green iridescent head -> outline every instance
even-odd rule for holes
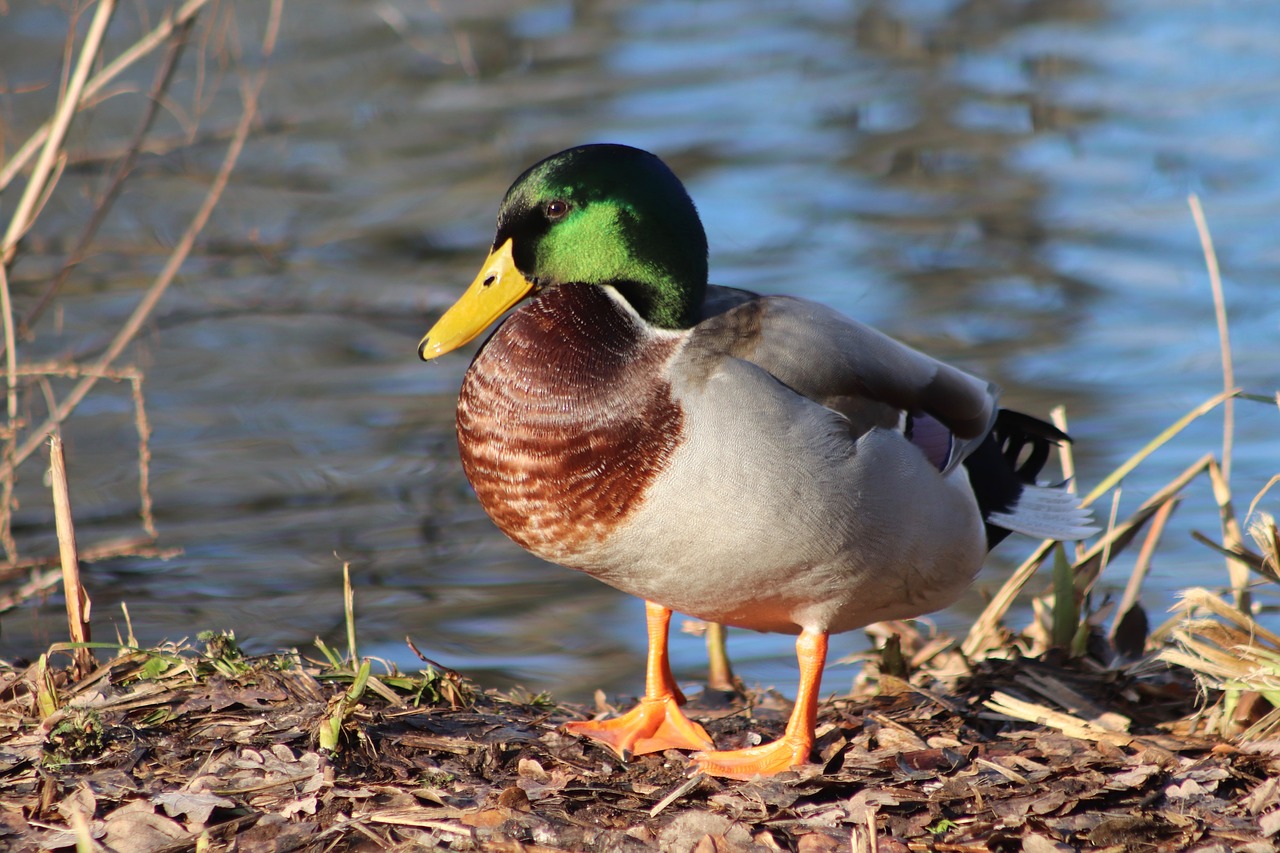
[[[707,284],[707,247],[705,234],[694,205],[680,181],[659,158],[643,150],[615,144],[577,146],[549,157],[525,171],[507,192],[499,212],[495,250],[511,239],[514,264],[537,287],[577,284],[612,284],[649,323],[664,328],[686,328],[695,324]]]

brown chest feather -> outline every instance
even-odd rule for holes
[[[547,559],[570,563],[581,549],[610,536],[639,506],[651,481],[664,469],[681,438],[682,417],[666,383],[658,379],[678,342],[674,339],[654,339],[630,313],[597,287],[567,286],[548,290],[513,314],[482,349],[466,375],[460,394],[457,417],[459,444],[464,470],[485,510],[504,533],[527,549]]]

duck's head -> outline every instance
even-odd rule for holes
[[[695,208],[681,182],[659,158],[643,150],[613,143],[574,147],[540,161],[522,174],[507,191],[499,211],[497,232],[490,255],[468,290],[441,318],[421,342],[418,353],[425,360],[450,352],[475,338],[505,312],[530,294],[546,288],[592,285],[612,285],[649,324],[668,329],[688,328],[696,322],[707,284],[707,247],[705,234]]]

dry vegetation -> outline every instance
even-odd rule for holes
[[[102,379],[130,383],[139,442],[137,457],[141,534],[127,541],[107,543],[79,556],[84,559],[154,554],[155,534],[149,490],[149,428],[144,403],[142,370],[120,362],[193,249],[221,197],[256,118],[258,98],[267,72],[244,73],[239,85],[242,109],[220,164],[186,226],[127,320],[98,354],[83,361],[22,362],[19,344],[34,337],[38,323],[88,255],[127,183],[137,179],[136,165],[142,151],[164,151],[196,142],[205,91],[199,85],[188,113],[189,132],[181,139],[155,138],[153,127],[163,106],[168,103],[175,70],[194,41],[202,79],[206,65],[223,67],[231,50],[234,17],[209,0],[190,0],[165,12],[136,42],[115,56],[103,56],[104,39],[118,4],[113,0],[76,5],[63,59],[64,70],[50,118],[11,151],[15,140],[5,138],[4,160],[0,165],[0,196],[14,207],[0,242],[0,319],[3,323],[7,411],[0,437],[0,541],[6,559],[0,567],[0,582],[11,586],[0,598],[0,612],[63,583],[72,600],[82,600],[72,557],[71,512],[64,506],[58,512],[63,568],[56,557],[22,558],[12,532],[13,497],[19,473],[43,461],[41,450],[48,446]],[[49,200],[54,197],[71,161],[102,176],[86,203],[81,230],[72,240],[56,272],[47,278],[21,318],[15,314],[10,275]],[[132,96],[138,99],[136,126],[130,138],[105,147],[108,153],[98,158],[68,149],[68,130],[108,102]],[[262,38],[261,55],[266,58],[273,51],[281,9],[278,0]],[[149,64],[153,71],[150,87],[142,92],[126,82]],[[220,84],[221,74],[204,82],[207,88]],[[203,12],[208,20],[203,30],[196,29]],[[74,638],[88,639],[77,627]]]
[[[1225,408],[1223,448],[1196,461],[1125,519],[1112,517],[1100,539],[1073,551],[1047,541],[1013,576],[962,640],[922,635],[914,625],[874,626],[884,646],[867,661],[855,695],[830,701],[821,710],[817,764],[772,780],[738,784],[687,773],[679,753],[645,757],[625,765],[601,749],[557,732],[558,723],[592,711],[557,704],[546,696],[482,694],[458,674],[426,661],[423,671],[405,675],[359,656],[348,584],[348,650],[246,658],[228,635],[140,650],[131,637],[94,644],[78,563],[121,553],[148,553],[155,536],[147,487],[148,431],[141,370],[119,361],[194,246],[254,124],[263,71],[244,74],[242,114],[200,205],[132,315],[102,352],[87,362],[23,363],[18,346],[85,256],[151,136],[154,117],[187,47],[214,51],[224,20],[208,0],[188,0],[118,56],[101,55],[102,36],[115,3],[98,0],[68,44],[56,107],[46,124],[16,148],[6,139],[0,191],[13,210],[0,246],[7,408],[0,468],[0,612],[63,585],[70,637],[29,666],[0,665],[0,848],[23,850],[374,850],[432,846],[463,850],[773,850],[826,851],[1274,850],[1280,834],[1280,638],[1257,623],[1259,585],[1280,581],[1276,521],[1249,505],[1248,537],[1240,528],[1229,485],[1233,403],[1278,404],[1234,389],[1225,314],[1208,228],[1195,199],[1223,342],[1224,391],[1178,420],[1083,498],[1089,504],[1114,494],[1121,479],[1193,420]],[[140,537],[77,554],[58,431],[102,379],[131,384],[139,439]],[[15,317],[9,274],[68,161],[67,131],[126,69],[148,62],[155,71],[133,138],[94,168],[102,178],[79,233],[25,317]],[[1176,504],[1204,479],[1221,513],[1221,532],[1205,542],[1226,556],[1227,576],[1221,590],[1187,589],[1173,619],[1152,631],[1138,599],[1143,579]],[[10,532],[10,509],[18,470],[38,478],[47,447],[61,553],[23,558]],[[786,702],[772,694],[742,693],[713,706],[709,691],[697,713],[722,748],[781,728]],[[1046,563],[1052,589],[1034,600],[1035,622],[1018,632],[1004,627],[1008,609]],[[1095,607],[1094,584],[1134,550],[1126,595],[1115,603]],[[278,6],[261,36],[261,57],[274,46]]]

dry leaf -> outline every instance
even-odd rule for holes
[[[681,813],[662,829],[659,836],[661,849],[666,853],[693,853],[696,849],[701,853],[707,850],[723,851],[736,849],[730,844],[746,849],[751,843],[750,835],[744,827],[733,822],[721,815],[697,811]],[[698,848],[706,839],[713,839],[705,843],[723,846]]]
[[[1118,790],[1128,788],[1140,788],[1148,779],[1161,773],[1161,769],[1155,765],[1145,764],[1111,775],[1106,788],[1113,790]]]
[[[1257,815],[1271,808],[1280,807],[1280,777],[1272,777],[1263,781],[1242,803],[1250,815]]]
[[[1047,837],[1039,835],[1028,835],[1023,837],[1022,844],[1022,853],[1073,853],[1074,848],[1067,844],[1053,840]]]
[[[144,800],[136,800],[106,815],[104,844],[116,853],[145,853],[167,847],[179,840],[193,838],[192,834],[176,821],[155,813],[153,805]]]
[[[820,831],[799,836],[797,843],[797,853],[838,853],[849,849],[849,839],[837,839]]]
[[[285,818],[291,818],[299,814],[315,815],[319,804],[317,796],[308,796],[288,803],[280,809],[280,815]]]
[[[152,803],[163,808],[166,814],[175,818],[184,815],[189,823],[206,825],[214,808],[234,808],[237,804],[232,800],[206,792],[177,791],[161,793],[151,798]]]
[[[726,836],[708,834],[699,840],[693,849],[692,853],[746,853],[748,847],[729,840]]]
[[[86,782],[82,780],[74,791],[55,806],[58,812],[69,822],[76,814],[88,821],[92,819],[97,810],[97,798]]]
[[[1173,782],[1165,787],[1163,793],[1167,798],[1175,800],[1201,796],[1210,792],[1194,779],[1184,779],[1179,782]]]
[[[521,758],[517,764],[517,771],[520,776],[529,779],[539,782],[546,782],[549,777],[548,773],[539,762],[533,759]]]

